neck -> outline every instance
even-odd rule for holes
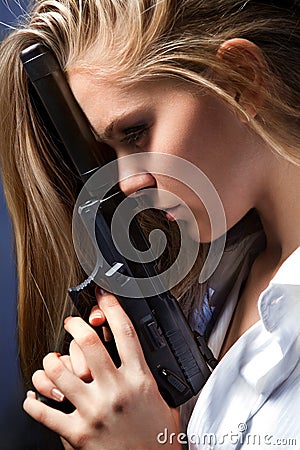
[[[267,238],[267,247],[264,253],[266,258],[276,262],[277,269],[283,262],[296,248],[300,246],[300,204],[299,200],[300,188],[300,166],[297,166],[275,155],[274,160],[274,165],[268,168],[268,172],[266,189],[258,199],[256,208],[260,216]]]

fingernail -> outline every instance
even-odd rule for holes
[[[56,388],[53,388],[51,392],[52,397],[56,400],[60,402],[62,402],[64,399],[64,395],[61,391]]]
[[[98,285],[96,288],[96,293],[102,296],[104,296],[108,294],[109,293],[100,287]]]
[[[102,325],[105,319],[104,313],[98,308],[99,309],[94,308],[89,318],[89,323],[93,326],[97,326]]]
[[[26,393],[27,398],[34,398],[35,400],[36,396],[36,395],[34,391],[29,390],[28,392],[27,390],[27,395]]]
[[[98,309],[98,310],[93,311],[92,315],[94,319],[95,318],[104,318],[104,314],[103,314],[102,310]]]

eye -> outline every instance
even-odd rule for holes
[[[146,136],[150,128],[147,124],[144,123],[123,130],[123,134],[125,134],[125,138],[121,139],[121,142],[127,144],[125,145],[130,145],[134,144],[136,145],[141,144],[141,142],[142,138]]]

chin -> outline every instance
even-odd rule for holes
[[[219,230],[214,230],[214,234],[212,236],[212,230],[210,226],[195,226],[195,224],[188,224],[187,229],[187,231],[189,235],[192,240],[198,243],[205,244],[209,244],[224,236],[227,232],[227,228],[226,230],[220,228]]]
[[[210,243],[211,241],[211,230],[205,230],[200,228],[194,224],[188,224],[187,229],[187,231],[189,235],[192,240],[198,243]]]

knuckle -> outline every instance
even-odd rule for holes
[[[50,361],[51,363],[52,357],[53,359],[53,354],[51,353],[47,354],[43,359],[43,367],[45,367]]]
[[[72,371],[72,365],[71,360],[69,355],[64,355],[60,357],[60,360],[68,370]]]
[[[118,300],[113,295],[109,294],[104,294],[106,295],[102,296],[100,304],[100,310],[103,306],[106,307],[115,307],[120,306]]]
[[[149,377],[145,377],[141,382],[140,386],[140,390],[146,394],[150,394],[151,396],[154,392],[158,392],[158,388],[156,383],[155,380]]]
[[[89,436],[88,430],[82,427],[72,432],[72,446],[77,450],[84,448],[88,440]]]
[[[77,316],[71,316],[66,319],[68,321],[66,322],[68,325],[75,326],[80,326],[82,322],[82,318]]]
[[[129,338],[134,338],[136,337],[136,333],[134,328],[131,322],[123,322],[120,326],[120,330],[123,335]]]
[[[107,420],[109,414],[109,410],[108,405],[104,406],[102,401],[101,405],[97,404],[91,404],[88,412],[86,416],[86,420],[89,428],[89,430],[97,430],[99,431],[105,428],[105,424]],[[86,430],[82,430],[84,435],[86,434],[90,435],[90,432],[86,432]]]
[[[96,345],[99,341],[99,338],[95,331],[91,329],[85,329],[87,330],[83,330],[81,334],[76,339],[77,342],[80,347],[83,346],[83,347],[88,346],[92,346]]]
[[[117,391],[112,395],[111,404],[111,408],[113,412],[118,414],[123,413],[127,409],[128,401],[129,403],[128,393],[123,392],[121,391]]]
[[[32,381],[33,385],[37,387],[38,386],[40,390],[43,390],[48,388],[50,384],[52,384],[50,380],[47,377],[44,371],[42,370],[37,370],[32,376]]]
[[[35,418],[37,421],[43,424],[45,424],[47,421],[47,416],[48,418],[46,411],[43,409],[41,409],[37,414]]]
[[[34,385],[37,381],[38,383],[42,377],[44,373],[44,371],[40,369],[33,373],[32,377],[32,381]]]
[[[64,365],[60,362],[58,358],[54,358],[53,355],[54,354],[50,354],[45,357],[43,361],[43,365],[45,372],[50,378],[54,378],[55,379],[60,377],[64,370]]]
[[[92,419],[91,420],[91,429],[99,431],[102,430],[104,430],[105,426],[105,418],[103,417],[98,413],[99,414],[94,414]]]
[[[139,394],[146,395],[152,395],[156,390],[157,392],[157,385],[153,377],[143,372],[139,374],[133,379],[133,384],[134,388]]]

